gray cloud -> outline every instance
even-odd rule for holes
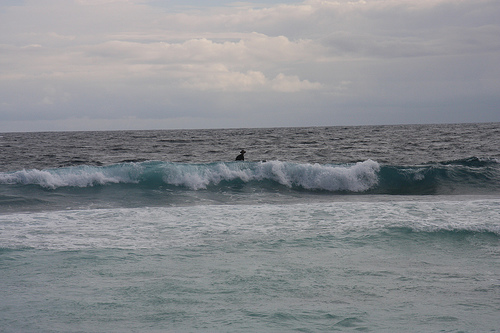
[[[275,2],[268,4],[223,2],[200,9],[194,0],[189,6],[167,5],[145,0],[39,0],[0,5],[0,131],[19,130],[36,130],[206,127],[343,125],[376,123],[500,121],[500,38],[500,5],[497,1],[411,0],[333,1]]]

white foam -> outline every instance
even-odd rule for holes
[[[22,170],[11,173],[0,173],[0,183],[5,184],[39,185],[46,188],[55,188],[67,186],[86,187],[110,183],[129,182],[132,180],[128,176],[106,172],[106,169],[101,169],[94,167],[85,167],[81,168],[72,168],[52,170],[39,170],[35,169],[27,170]]]
[[[378,178],[377,173],[380,169],[379,163],[368,160],[351,166],[332,166],[316,164],[287,164],[280,162],[272,162],[272,171],[273,179],[286,186],[296,185],[308,189],[318,189],[332,191],[352,191],[357,192],[366,191],[378,183]]]
[[[216,185],[225,180],[228,181],[239,179],[246,181],[253,179],[251,170],[247,169],[239,169],[236,164],[233,164],[233,168],[230,168],[228,164],[222,163],[212,164],[208,165],[204,164],[200,165],[196,164],[177,164],[169,163],[164,171],[163,181],[168,184],[187,187],[194,190],[204,189],[211,184]]]
[[[378,183],[377,173],[380,169],[379,163],[369,160],[352,165],[338,166],[314,164],[299,164],[277,161],[250,164],[232,163],[222,163],[206,165],[169,164],[162,179],[167,183],[179,186],[185,186],[195,190],[204,189],[211,185],[217,185],[223,181],[231,181],[239,179],[244,182],[270,180],[289,187],[296,186],[311,189],[334,191],[351,191],[360,192],[368,190]]]
[[[322,235],[340,237],[347,235],[351,237],[363,237],[368,232],[387,231],[391,228],[408,228],[418,232],[455,231],[493,232],[500,235],[500,199],[467,201],[429,201],[327,202],[318,202],[305,204],[215,205],[202,205],[186,207],[176,207],[96,209],[0,215],[0,248],[23,248],[28,247],[66,250],[88,248],[155,248],[195,246],[215,242],[276,239],[313,238]]]

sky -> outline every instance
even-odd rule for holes
[[[307,0],[303,1],[155,0],[0,0],[0,132],[150,129],[235,128],[306,126],[334,126],[434,123],[500,122],[500,0]]]

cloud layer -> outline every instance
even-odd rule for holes
[[[210,6],[201,1],[165,2],[142,0],[28,0],[0,4],[0,131],[97,129],[289,126],[500,121],[500,2],[492,0],[413,0],[329,1],[325,0],[252,2],[211,2]]]

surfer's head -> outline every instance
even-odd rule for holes
[[[247,152],[244,150],[242,150],[241,149],[240,154],[244,154]]]

